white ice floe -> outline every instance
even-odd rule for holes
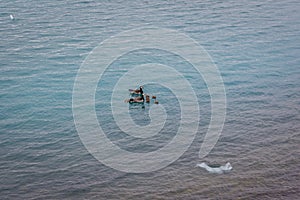
[[[196,166],[206,169],[208,172],[213,173],[222,174],[228,172],[232,170],[232,167],[230,163],[228,161],[224,166],[216,167],[211,167],[209,166],[205,163],[196,164],[198,165]]]

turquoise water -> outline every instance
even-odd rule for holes
[[[295,199],[299,198],[300,151],[299,147],[300,137],[300,88],[299,31],[300,27],[299,4],[297,0],[279,1],[186,1],[19,1],[0,1],[0,64],[1,68],[0,113],[0,194],[2,199],[160,199]],[[188,151],[175,162],[161,170],[143,174],[128,174],[114,170],[100,163],[86,150],[79,137],[75,128],[72,111],[72,90],[77,71],[89,52],[105,39],[126,30],[142,26],[151,26],[169,28],[185,33],[201,44],[208,52],[221,72],[225,86],[227,98],[227,115],[223,131],[217,144],[211,153],[203,159],[198,159],[198,153],[209,123],[209,98],[205,83],[191,72],[186,72],[190,82],[199,83],[197,88],[201,113],[201,119],[197,136]],[[108,132],[108,136],[117,144],[130,151],[147,152],[161,147],[173,137],[173,132],[178,126],[179,110],[170,108],[171,116],[167,124],[169,133],[144,142],[114,134],[118,130],[111,127],[112,121],[107,105],[109,92],[113,85],[113,81],[121,72],[115,71],[102,87],[98,87],[96,98],[99,121]],[[228,174],[219,175],[209,174],[195,165],[203,161],[213,164],[224,164],[230,161],[234,170]],[[120,61],[126,64],[150,61],[160,61],[169,64],[176,62],[176,59],[164,59],[137,52],[130,60]],[[166,88],[150,85],[147,90],[154,91],[161,88],[161,96],[169,94]],[[133,117],[141,109],[131,109]],[[145,123],[136,118],[136,123]],[[10,19],[11,13],[15,19]],[[169,105],[162,100],[162,104]]]

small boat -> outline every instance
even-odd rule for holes
[[[127,103],[144,103],[144,99],[140,97],[137,97],[135,98],[126,99],[125,101]]]
[[[144,103],[144,100],[134,100],[132,101],[127,102],[131,104],[134,103]]]

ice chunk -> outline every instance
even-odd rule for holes
[[[204,163],[197,164],[197,166],[205,169],[209,172],[212,173],[222,174],[228,172],[232,170],[232,167],[230,163],[228,161],[224,166],[216,167],[212,167],[203,162]]]

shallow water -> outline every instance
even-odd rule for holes
[[[1,66],[0,115],[0,191],[1,199],[120,199],[273,199],[299,199],[300,187],[299,111],[300,107],[299,29],[300,27],[299,4],[296,0],[280,1],[192,1],[49,1],[17,1],[0,1],[0,62]],[[223,132],[212,152],[203,159],[198,159],[198,152],[209,124],[210,112],[210,99],[204,82],[195,78],[193,72],[185,72],[191,82],[197,83],[201,117],[198,133],[191,147],[174,163],[158,171],[142,174],[128,174],[114,170],[100,163],[86,150],[77,133],[74,123],[72,111],[72,90],[77,71],[89,52],[102,41],[120,32],[142,26],[152,26],[174,29],[190,36],[206,49],[221,72],[227,94],[227,114]],[[174,132],[177,128],[180,115],[175,98],[169,109],[171,115],[167,124],[168,134],[160,135],[145,141],[116,134],[117,129],[112,127],[113,122],[107,105],[109,92],[113,86],[113,82],[123,72],[117,70],[107,74],[111,79],[99,84],[96,96],[96,106],[99,122],[107,132],[108,137],[117,144],[130,151],[146,152],[158,149],[172,139]],[[163,57],[152,57],[142,52],[136,52],[130,60],[122,59],[118,62],[127,64],[154,61],[172,64],[180,61]],[[230,161],[234,169],[229,173],[220,175],[210,174],[195,165],[202,162],[220,166]],[[148,84],[148,91],[161,91],[162,105],[168,106],[163,97],[170,94],[167,89]],[[140,108],[131,108],[133,119],[136,112],[140,112]],[[136,123],[144,124],[139,118],[135,118]],[[10,14],[14,15],[14,20],[10,19]],[[145,114],[145,121],[149,120]]]

